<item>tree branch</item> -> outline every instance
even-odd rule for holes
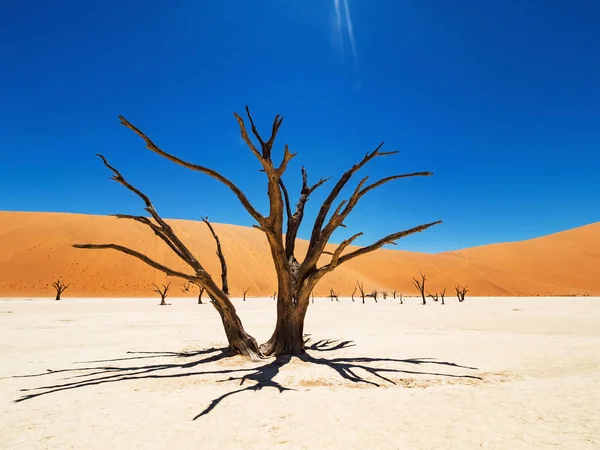
[[[123,246],[115,244],[73,244],[72,247],[80,249],[112,249],[132,256],[142,261],[148,265],[170,276],[178,277],[193,282],[197,282],[198,278],[197,276],[192,275],[177,271],[155,261],[141,253]]]
[[[220,240],[209,221],[207,216],[206,218],[202,218],[203,222],[207,225],[216,243],[217,250],[216,252],[221,264],[221,269],[222,289],[225,294],[229,296],[229,290],[227,274],[227,266],[226,261],[224,255],[222,251]]]
[[[204,271],[203,267],[185,245],[175,234],[172,229],[162,218],[156,211],[151,202],[148,196],[125,180],[121,173],[115,167],[111,166],[103,155],[97,154],[102,160],[105,166],[114,173],[113,179],[128,189],[133,192],[143,200],[146,206],[145,210],[151,215],[158,224],[156,227],[148,220],[141,219],[142,216],[121,215],[121,217],[131,219],[148,225],[182,260],[196,271]]]
[[[234,193],[245,208],[249,213],[258,223],[262,225],[265,218],[256,210],[242,191],[231,181],[213,169],[187,162],[175,156],[164,151],[157,146],[140,130],[128,121],[124,116],[120,115],[119,118],[122,124],[133,131],[144,140],[148,149],[173,162],[189,169],[203,173],[217,180],[228,187]]]

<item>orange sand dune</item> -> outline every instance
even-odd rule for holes
[[[582,227],[526,241],[490,245],[452,252],[429,254],[391,250],[381,250],[351,261],[327,276],[314,293],[323,297],[332,286],[343,296],[349,296],[358,280],[364,281],[365,289],[397,289],[405,294],[415,295],[410,279],[421,270],[429,275],[428,289],[433,292],[446,288],[448,295],[452,295],[454,284],[468,284],[472,295],[498,296],[549,295],[600,295],[600,222]],[[164,243],[158,239],[143,225],[111,217],[56,213],[0,212],[0,297],[51,296],[53,290],[47,286],[58,275],[72,284],[64,296],[154,296],[152,284],[171,281],[172,296],[193,296],[196,292],[183,292],[181,280],[167,280],[165,276],[135,259],[111,250],[81,250],[70,247],[74,243],[118,243],[143,252],[152,258],[183,270],[184,266],[171,253]],[[275,289],[274,271],[264,234],[255,229],[231,225],[213,224],[221,239],[228,262],[230,282],[233,296],[240,296],[242,289],[250,289],[248,296],[271,296]],[[220,272],[214,244],[207,228],[202,222],[171,220],[173,227],[213,276],[218,278]],[[301,241],[297,245],[299,254],[305,251],[307,242]]]

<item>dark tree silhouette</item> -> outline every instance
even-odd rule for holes
[[[439,301],[439,297],[437,293],[435,294],[426,293],[428,294],[426,295],[434,301],[434,302],[438,302]]]
[[[198,304],[203,304],[202,299],[202,297],[205,291],[205,288],[201,286],[199,286]]]
[[[192,284],[189,281],[182,284],[182,289],[183,287],[184,292],[189,292],[190,288]]]
[[[338,302],[339,302],[338,295],[333,288],[330,288],[330,297],[332,302],[334,299]]]
[[[365,305],[365,295],[364,286],[362,282],[357,281],[357,285],[361,295],[363,305],[364,303]]]
[[[403,303],[403,295],[401,292],[399,297],[400,301],[401,306]]]
[[[393,299],[396,299],[396,297],[398,290],[394,290],[392,291]]]
[[[382,291],[382,296],[384,300],[387,299],[388,292],[386,291]]]
[[[444,305],[445,305],[445,300],[446,288],[444,288],[442,292],[440,294],[441,304]]]
[[[168,305],[165,301],[166,297],[167,297],[171,282],[167,284],[162,286],[162,288],[161,288],[155,284],[152,285],[155,287],[155,292],[159,294],[161,298],[160,306]]]
[[[341,176],[320,207],[314,222],[307,250],[303,261],[297,261],[295,254],[296,237],[304,216],[304,208],[311,194],[329,179],[322,179],[312,186],[308,185],[306,169],[301,168],[302,184],[299,198],[293,211],[287,189],[282,178],[290,161],[295,156],[285,144],[281,163],[275,164],[272,158],[272,150],[283,119],[278,114],[274,119],[270,137],[265,140],[258,131],[247,106],[246,115],[255,141],[249,136],[244,118],[234,113],[242,138],[258,161],[267,179],[269,214],[265,216],[256,209],[238,186],[215,170],[185,161],[159,148],[149,137],[123,117],[119,116],[121,123],[142,138],[149,150],[179,165],[212,177],[229,188],[256,222],[255,227],[265,233],[277,276],[278,289],[276,326],[271,338],[259,347],[255,339],[246,332],[224,285],[219,287],[201,263],[157,212],[147,196],[126,181],[119,171],[113,167],[100,155],[104,163],[114,174],[112,178],[143,199],[151,218],[121,214],[116,217],[138,221],[146,225],[192,270],[176,270],[158,262],[139,252],[118,244],[74,244],[77,249],[110,249],[125,253],[138,259],[169,276],[178,277],[204,287],[221,317],[231,350],[236,353],[252,356],[266,356],[288,354],[295,355],[304,354],[304,321],[309,303],[310,293],[324,276],[351,259],[364,255],[412,234],[425,230],[441,221],[432,222],[388,235],[367,246],[348,250],[349,246],[363,233],[357,233],[341,242],[333,252],[325,252],[326,246],[336,230],[345,226],[344,222],[362,198],[371,191],[391,181],[413,177],[432,175],[430,171],[388,176],[368,185],[368,176],[361,180],[348,199],[342,201],[331,211],[344,187],[359,170],[375,158],[393,155],[398,152],[383,152],[381,143],[374,151],[368,153]],[[319,262],[324,254],[331,254],[329,262],[319,266]]]
[[[415,287],[420,293],[422,297],[422,304],[426,306],[425,289],[426,274],[419,272],[421,278],[419,281],[417,278],[413,278],[413,284]]]
[[[365,295],[365,297],[369,297],[374,299],[375,303],[378,303],[377,299],[378,297],[378,291],[376,290],[374,290],[370,293]]]
[[[65,283],[60,277],[51,283],[51,286],[55,289],[56,293],[55,300],[61,300],[61,294],[69,287],[71,283],[65,284]]]
[[[245,288],[247,289],[243,290],[243,301],[246,301],[246,296],[249,291],[249,288]]]
[[[357,288],[355,286],[354,289],[351,295],[352,302],[355,302],[354,296],[356,292]]]
[[[456,294],[459,302],[464,302],[465,296],[468,291],[469,293],[469,291],[466,286],[456,285],[455,288]]]

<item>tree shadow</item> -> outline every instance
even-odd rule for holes
[[[199,366],[220,361],[233,355],[225,348],[211,348],[197,351],[181,352],[126,352],[132,356],[114,359],[83,361],[74,364],[93,364],[87,367],[75,367],[17,376],[10,378],[29,378],[56,375],[64,376],[59,382],[22,390],[24,394],[13,402],[17,403],[63,391],[110,383],[144,379],[177,378],[184,377],[230,375],[227,379],[216,380],[216,383],[238,381],[240,387],[213,399],[208,406],[193,418],[195,420],[208,414],[227,398],[247,391],[259,391],[265,388],[274,388],[281,392],[298,390],[284,385],[275,379],[282,367],[296,359],[305,363],[315,364],[331,369],[345,381],[379,387],[383,383],[396,385],[393,376],[412,375],[425,375],[445,378],[481,380],[480,377],[463,372],[475,371],[477,368],[429,358],[416,358],[406,359],[367,357],[320,357],[316,354],[343,350],[355,346],[354,342],[325,339],[312,342],[309,335],[305,335],[306,354],[296,357],[286,356],[255,362],[247,362],[251,367],[239,367],[208,370],[194,370]],[[155,358],[169,358],[169,362],[146,364],[147,360]],[[134,365],[122,367],[110,363],[129,361]],[[461,373],[448,373],[457,370]]]

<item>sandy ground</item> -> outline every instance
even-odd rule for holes
[[[433,293],[442,291],[453,292],[456,284],[467,285],[474,296],[558,296],[583,295],[600,296],[600,222],[566,231],[521,242],[495,244],[452,252],[433,254],[402,251],[403,239],[398,242],[398,250],[383,249],[350,261],[326,276],[316,288],[316,296],[327,296],[331,287],[344,296],[350,296],[358,280],[362,281],[366,290],[397,290],[406,294],[415,294],[411,279],[421,271],[428,275],[427,289]],[[153,295],[153,283],[167,283],[164,275],[134,258],[115,251],[82,250],[71,247],[75,243],[118,243],[140,251],[155,260],[180,270],[188,270],[169,248],[144,225],[112,217],[76,214],[17,212],[0,212],[0,296],[17,297],[44,297],[52,294],[51,282],[59,276],[71,285],[65,295],[76,297],[145,297]],[[248,289],[251,296],[271,296],[276,289],[275,269],[264,233],[256,229],[224,224],[213,224],[220,238],[229,269],[229,285],[234,296],[241,296],[244,289]],[[168,220],[178,235],[198,258],[209,273],[218,281],[220,274],[220,264],[216,255],[214,240],[203,222]],[[169,279],[172,283],[171,297],[184,295],[181,281]],[[307,241],[297,240],[297,256],[301,261],[308,245]],[[331,256],[325,255],[322,260],[323,265],[331,260]],[[403,229],[417,224],[396,224]],[[360,230],[347,229],[347,237]],[[328,250],[333,251],[337,246],[331,245]]]
[[[248,363],[237,358],[223,358],[219,349],[225,342],[217,315],[210,305],[196,305],[194,299],[173,299],[170,307],[159,307],[154,299],[0,300],[0,448],[7,449],[139,449],[255,448],[350,449],[374,448],[383,449],[514,449],[549,448],[592,449],[600,446],[600,298],[469,298],[461,305],[452,298],[446,306],[431,304],[424,307],[411,298],[402,306],[391,301],[362,305],[343,298],[338,304],[318,298],[308,311],[306,330],[310,335],[309,358]],[[274,323],[274,301],[253,298],[245,303],[235,299],[247,329],[261,341],[268,338]]]

